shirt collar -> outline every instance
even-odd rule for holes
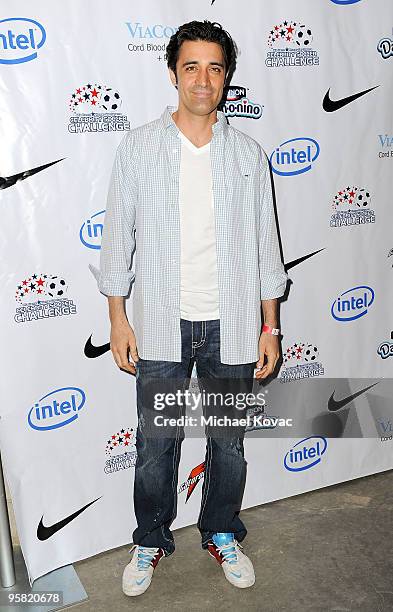
[[[171,129],[172,133],[178,134],[179,130],[174,121],[171,115],[176,111],[176,107],[172,106],[167,106],[161,116],[161,120],[163,125],[165,129]],[[226,134],[228,127],[227,120],[225,114],[221,111],[217,111],[217,122],[212,125],[213,136],[220,133]]]

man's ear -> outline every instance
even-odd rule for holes
[[[177,90],[177,79],[176,75],[171,68],[170,70],[169,68],[169,73],[172,84],[176,87]]]

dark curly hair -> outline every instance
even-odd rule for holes
[[[237,48],[235,43],[227,31],[225,31],[219,23],[206,21],[194,21],[181,25],[175,33],[171,37],[166,49],[167,66],[176,74],[176,66],[181,45],[185,41],[198,41],[198,40],[217,43],[221,46],[225,63],[226,77],[226,82],[229,82],[236,68]]]

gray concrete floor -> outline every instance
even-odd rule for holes
[[[388,612],[393,611],[393,470],[250,509],[242,513],[249,533],[244,543],[244,551],[253,560],[257,581],[252,588],[241,590],[227,583],[217,562],[199,548],[199,533],[195,527],[187,527],[175,532],[177,550],[173,555],[161,561],[155,571],[151,587],[145,594],[136,598],[125,597],[121,590],[121,578],[124,566],[129,562],[128,547],[123,547],[74,564],[75,568],[89,596],[89,601],[73,608],[85,612],[117,612],[133,610],[138,612],[195,611],[211,610],[228,612],[235,610],[266,612],[291,611],[298,612]]]

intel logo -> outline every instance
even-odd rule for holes
[[[327,439],[320,436],[311,436],[296,443],[286,454],[284,458],[284,466],[288,471],[295,472],[303,471],[311,468],[318,464],[321,460],[322,455],[324,454],[327,448]]]
[[[330,0],[334,3],[340,5],[345,5],[354,4],[362,0]]]
[[[38,22],[30,18],[11,18],[0,20],[0,64],[17,64],[27,62],[37,58],[37,50],[43,46],[46,40],[46,33],[44,27]]]
[[[35,403],[28,413],[28,422],[31,428],[41,431],[60,428],[70,423],[78,418],[78,414],[84,405],[86,397],[82,389],[74,387],[64,387],[50,392]]]
[[[319,155],[320,149],[318,142],[311,138],[295,138],[284,142],[277,147],[272,153],[270,157],[271,166],[274,172],[279,175],[286,176],[291,176],[301,174],[309,171],[312,167],[312,163],[316,160]]]
[[[351,321],[360,318],[368,313],[368,309],[373,303],[375,294],[373,288],[366,286],[357,286],[342,293],[333,303],[331,307],[331,313],[334,319],[341,321]]]
[[[81,226],[79,234],[80,238],[83,245],[89,248],[94,249],[101,249],[101,241],[103,229],[104,221],[105,209],[96,213]]]

